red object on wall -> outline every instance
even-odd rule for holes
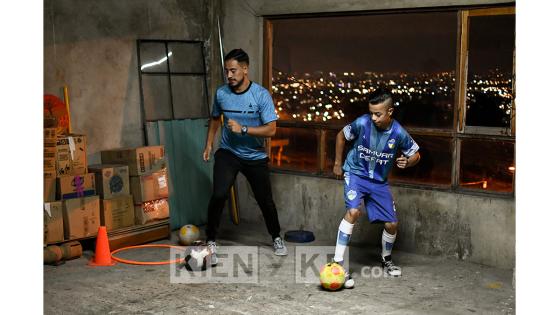
[[[69,117],[66,105],[60,98],[54,95],[46,94],[44,96],[44,128],[57,128],[57,134],[68,134],[69,130]]]

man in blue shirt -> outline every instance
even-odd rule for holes
[[[346,213],[339,226],[334,261],[342,264],[344,253],[350,239],[354,225],[361,213],[359,209],[362,199],[370,222],[384,222],[384,230],[382,236],[382,246],[381,261],[385,272],[392,276],[401,276],[401,269],[394,264],[391,257],[392,246],[396,239],[397,223],[396,209],[387,179],[394,162],[400,168],[412,167],[420,161],[419,148],[417,144],[397,121],[392,118],[393,110],[393,101],[391,93],[387,90],[381,88],[369,95],[369,113],[359,117],[340,131],[336,138],[336,155],[333,171],[337,178],[344,176],[344,186]],[[343,168],[341,164],[344,141],[352,141],[351,148],[348,153]],[[354,287],[354,282],[347,272],[345,287],[350,288]]]
[[[215,95],[211,118],[207,135],[206,145],[203,155],[204,161],[208,161],[212,150],[213,140],[218,128],[221,124],[221,115],[223,115],[224,125],[222,129],[220,147],[215,153],[215,159],[213,175],[213,193],[208,206],[208,221],[206,231],[208,245],[212,254],[211,259],[212,266],[217,264],[216,247],[216,235],[227,196],[238,172],[243,173],[249,182],[257,202],[263,214],[267,229],[273,240],[274,254],[282,256],[287,254],[287,250],[281,237],[277,211],[272,196],[268,165],[268,157],[265,151],[264,138],[271,137],[275,134],[277,117],[271,95],[265,88],[249,80],[248,76],[249,56],[241,49],[233,49],[224,58],[225,70],[229,83],[218,88]]]

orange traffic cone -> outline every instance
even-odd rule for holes
[[[109,246],[109,242],[107,234],[106,227],[101,225],[98,230],[95,252],[94,258],[87,265],[94,266],[110,266],[115,265],[115,262],[111,259],[111,255]]]

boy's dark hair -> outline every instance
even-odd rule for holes
[[[235,60],[239,63],[245,62],[248,66],[249,64],[249,57],[247,53],[244,50],[240,49],[232,49],[224,58],[224,62],[228,60],[234,59]]]
[[[385,87],[380,87],[373,92],[369,94],[368,99],[369,103],[374,105],[382,103],[388,100],[390,100],[389,106],[392,107],[393,105],[393,99],[392,94],[389,89],[383,88]]]

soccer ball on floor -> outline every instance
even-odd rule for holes
[[[184,261],[186,269],[190,271],[203,271],[207,269],[210,265],[211,254],[206,243],[199,241],[195,241],[192,245],[187,247],[186,252],[186,256]]]
[[[189,224],[187,224],[180,228],[178,235],[179,237],[179,242],[183,245],[190,245],[197,240],[200,236],[200,232],[197,226]]]
[[[344,285],[345,281],[345,271],[343,267],[339,264],[335,262],[331,262],[323,266],[320,271],[320,281],[323,288],[329,290],[334,291],[340,289]]]

